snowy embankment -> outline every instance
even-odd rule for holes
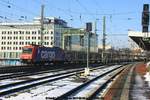
[[[146,82],[147,80],[149,88],[150,86],[150,72],[147,72],[145,76],[144,74],[145,80]]]
[[[150,63],[149,61],[146,65],[146,67],[148,71],[144,76],[145,77],[145,81],[148,82],[148,86],[150,87]]]

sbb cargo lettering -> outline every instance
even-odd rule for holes
[[[51,59],[55,58],[55,52],[51,51],[41,51],[41,57],[42,59],[46,59],[51,58]]]

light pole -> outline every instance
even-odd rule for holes
[[[44,5],[41,5],[41,17],[40,21],[41,25],[41,46],[45,45],[44,44],[43,39],[44,41],[43,37],[44,33],[43,35],[44,27]]]
[[[102,62],[105,63],[106,59],[105,51],[106,43],[106,17],[104,15],[103,20],[103,37],[102,41],[103,45],[102,52]]]
[[[90,74],[89,63],[89,53],[90,49],[89,51],[90,46],[89,48],[90,42],[90,41],[89,37],[90,33],[92,30],[92,23],[88,22],[90,23],[86,23],[86,27],[87,41],[87,67],[85,68],[84,75],[86,76]]]

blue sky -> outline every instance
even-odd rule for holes
[[[2,16],[6,18],[1,18],[0,21],[2,21],[8,19],[8,21],[18,21],[18,19],[21,19],[21,16],[27,16],[27,21],[31,21],[35,16],[39,16],[40,15],[40,11],[41,3],[45,4],[45,16],[51,16],[60,17],[69,23],[67,24],[73,27],[84,27],[86,22],[94,22],[97,18],[97,27],[98,31],[97,32],[99,35],[99,44],[101,44],[102,35],[102,17],[106,15],[106,26],[107,40],[107,44],[110,44],[116,47],[127,47],[128,45],[128,41],[127,30],[130,29],[137,31],[141,31],[141,13],[143,8],[143,4],[146,3],[150,4],[150,0],[0,0],[0,8],[1,6],[0,12],[0,16]],[[116,36],[112,34],[121,34]]]

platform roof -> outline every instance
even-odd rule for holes
[[[138,32],[133,31],[129,31],[128,34],[129,37],[140,47],[144,50],[150,51],[150,32],[146,33]]]

